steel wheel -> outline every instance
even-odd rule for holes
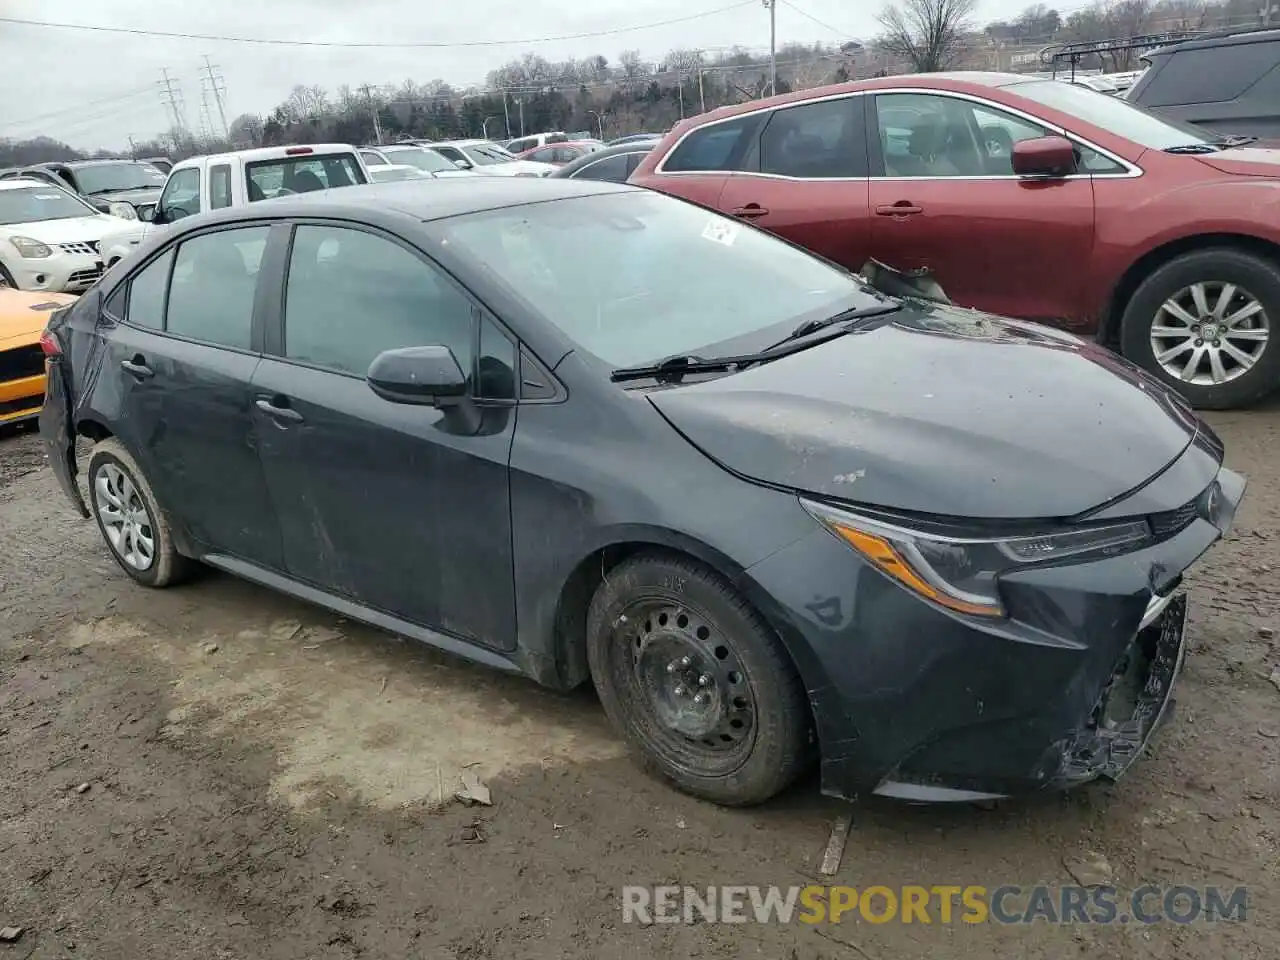
[[[694,758],[699,768],[729,772],[740,764],[749,751],[756,726],[756,706],[739,657],[700,615],[664,600],[639,600],[623,608],[633,674],[641,695],[639,704],[649,715],[660,751],[685,763]]]
[[[1236,283],[1207,281],[1193,283],[1181,289],[1162,303],[1150,329],[1151,348],[1157,362],[1168,375],[1184,383],[1200,386],[1213,386],[1230,382],[1248,373],[1260,359],[1269,344],[1270,321],[1261,301]]]
[[[94,504],[103,530],[112,549],[125,564],[137,571],[147,571],[155,560],[155,538],[153,521],[143,499],[129,477],[117,466],[111,463],[103,463],[94,477]]]

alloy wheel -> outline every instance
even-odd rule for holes
[[[1258,362],[1269,342],[1270,324],[1265,308],[1259,300],[1239,285],[1226,282],[1203,281],[1184,287],[1162,303],[1150,329],[1150,342],[1155,359],[1169,376],[1184,383],[1200,386],[1215,386],[1230,382],[1248,373]]]
[[[94,497],[95,507],[108,541],[114,552],[129,566],[138,571],[144,571],[150,568],[155,558],[155,536],[153,523],[145,503],[131,479],[123,470],[111,463],[104,463],[94,477]]]
[[[733,649],[706,620],[686,608],[667,601],[650,600],[633,602],[624,612],[621,622],[631,625],[630,637],[631,667],[641,707],[649,714],[662,751],[684,762],[729,772],[736,768],[750,751],[756,726],[756,705],[742,665]]]

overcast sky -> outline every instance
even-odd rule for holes
[[[637,30],[632,28],[729,6],[735,0],[566,0],[553,4],[514,0],[453,0],[433,3],[420,0],[114,0],[104,5],[72,0],[0,0],[0,16],[66,23],[203,34],[328,41],[490,43],[429,49],[359,49],[290,47],[139,36],[0,23],[0,137],[51,136],[82,148],[123,148],[128,138],[149,139],[168,127],[158,84],[165,67],[185,100],[188,123],[198,126],[203,58],[207,54],[226,80],[228,120],[243,112],[269,112],[298,83],[335,87],[442,79],[459,86],[482,83],[488,71],[530,50],[553,60],[602,54],[612,61],[626,48],[656,59],[676,46],[712,49],[740,45],[768,51],[768,12],[758,3],[676,24]],[[868,39],[876,33],[877,0],[780,0],[777,15],[778,43]],[[979,22],[1013,16],[1028,5],[1027,0],[980,0]],[[533,38],[610,31],[608,35],[545,43],[528,42]]]

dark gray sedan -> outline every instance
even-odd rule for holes
[[[751,226],[659,193],[604,183],[494,179],[348,187],[190,217],[150,240],[76,303],[54,315],[41,343],[50,361],[41,430],[64,491],[98,525],[117,564],[140,585],[166,587],[201,562],[556,689],[593,681],[609,716],[650,766],[685,790],[730,805],[775,795],[820,754],[824,792],[847,797],[872,793],[918,800],[969,800],[1120,775],[1163,719],[1185,649],[1182,573],[1230,527],[1245,481],[1222,466],[1222,444],[1183,402],[1129,364],[1071,335],[975,313],[882,296],[857,277]],[[76,441],[89,442],[87,507],[74,481]]]

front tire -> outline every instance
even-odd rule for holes
[[[118,439],[112,437],[100,441],[93,449],[87,470],[91,509],[112,557],[132,579],[146,586],[160,588],[180,581],[189,573],[193,563],[176,550],[168,520],[158,504],[148,481],[132,456]]]
[[[811,758],[809,713],[801,679],[776,636],[760,616],[722,579],[689,559],[646,553],[623,562],[609,574],[592,599],[587,619],[587,651],[593,681],[607,715],[651,770],[687,793],[725,805],[742,806],[763,802],[791,784]]]
[[[1226,247],[1193,251],[1165,263],[1144,280],[1130,300],[1122,317],[1121,342],[1123,356],[1140,365],[1200,409],[1226,409],[1252,405],[1280,386],[1280,283],[1280,265],[1251,253]]]

